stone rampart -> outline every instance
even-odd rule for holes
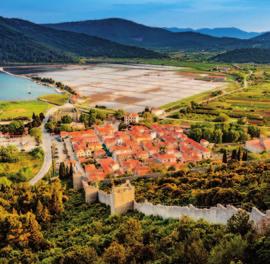
[[[135,202],[135,188],[131,185],[129,181],[119,186],[113,186],[111,193],[107,193],[98,189],[97,187],[91,186],[86,182],[82,180],[82,185],[85,192],[85,199],[87,203],[92,203],[98,201],[110,207],[111,211],[111,214],[123,214],[130,210],[136,210],[148,216],[157,216],[166,219],[179,219],[185,216],[187,216],[195,220],[199,220],[202,219],[212,224],[227,224],[228,220],[241,209],[239,209],[231,205],[224,206],[219,204],[217,206],[209,208],[197,208],[192,205],[186,206],[177,206],[155,205],[149,202],[139,203]],[[270,227],[270,209],[265,214],[256,208],[253,208],[250,214],[250,221],[252,221],[258,233],[265,233]]]
[[[134,209],[148,216],[152,215],[154,216],[158,216],[165,219],[171,218],[174,219],[178,219],[184,216],[187,216],[195,220],[203,219],[213,224],[226,224],[229,219],[236,213],[240,210],[232,206],[226,206],[218,205],[214,207],[202,209],[197,208],[192,205],[182,207],[180,206],[153,205],[153,204],[148,202],[142,203],[138,203],[134,202]]]
[[[112,204],[111,199],[112,201],[111,194],[107,194],[106,192],[99,190],[98,193],[98,200],[99,202],[111,207]]]

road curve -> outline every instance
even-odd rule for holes
[[[52,163],[52,151],[51,153],[52,142],[50,134],[46,129],[45,126],[49,119],[54,113],[62,108],[65,108],[71,105],[69,104],[64,104],[66,105],[51,108],[46,114],[41,126],[42,134],[42,148],[44,152],[44,161],[42,166],[38,174],[29,181],[30,185],[34,185],[46,175],[49,171],[51,167]]]

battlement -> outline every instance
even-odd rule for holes
[[[192,205],[186,206],[175,206],[155,205],[149,202],[139,203],[135,202],[135,187],[128,181],[121,185],[112,187],[111,194],[98,189],[98,187],[88,185],[88,183],[84,181],[81,182],[85,192],[85,201],[88,203],[92,203],[98,201],[110,207],[112,215],[117,214],[123,214],[130,210],[136,210],[148,216],[157,216],[166,219],[181,219],[184,215],[196,220],[202,219],[212,224],[221,224],[225,225],[231,217],[242,209],[237,208],[231,205],[224,206],[220,204],[214,207],[201,209]],[[263,233],[270,229],[270,209],[265,214],[256,208],[253,208],[249,214],[250,216],[250,221],[252,221],[258,233]]]
[[[107,193],[103,191],[98,189],[97,187],[91,186],[86,182],[82,181],[83,188],[85,192],[85,199],[86,203],[92,203],[98,201],[111,207],[111,214],[121,214],[125,213],[129,210],[133,210],[134,208],[135,194],[135,190],[134,186],[131,185],[129,181],[121,185],[117,186],[113,186],[112,191],[111,193]]]

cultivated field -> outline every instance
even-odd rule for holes
[[[199,73],[189,74],[186,70],[181,73],[181,68],[143,65],[128,65],[106,64],[101,64],[97,65],[81,66],[71,65],[73,66],[60,67],[58,71],[55,68],[51,71],[43,71],[39,73],[37,69],[34,74],[43,77],[48,77],[68,85],[78,92],[80,96],[84,98],[89,106],[102,105],[114,109],[123,109],[130,112],[143,110],[146,106],[153,107],[157,107],[210,90],[224,86],[224,82],[203,81],[203,78],[207,77],[207,74]]]

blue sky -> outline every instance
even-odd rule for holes
[[[145,24],[153,26],[170,26],[200,28],[203,27],[214,27],[233,26],[252,31],[270,31],[270,18],[269,14],[270,8],[270,0],[0,0],[0,15],[7,17],[17,17],[26,19],[41,23],[83,20],[113,17],[119,17],[133,20]]]

